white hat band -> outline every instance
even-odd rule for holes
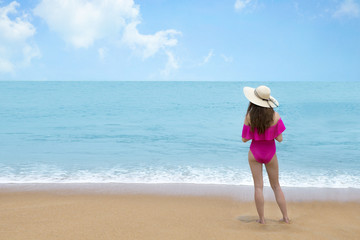
[[[269,97],[270,98],[264,98],[260,96],[256,90],[255,88],[254,91],[255,96],[265,101],[267,101],[268,104],[271,109],[272,107],[269,102],[270,100],[277,108],[278,106],[278,104]]]

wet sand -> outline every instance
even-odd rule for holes
[[[288,202],[288,209],[292,224],[286,224],[278,221],[281,215],[276,203],[270,201],[265,204],[266,225],[261,225],[255,222],[257,214],[254,203],[223,196],[204,196],[145,194],[111,194],[63,192],[59,193],[54,191],[0,191],[0,239],[16,240],[21,239],[53,240],[60,239],[132,239],[167,239],[217,239],[221,240],[242,239],[265,239],[269,240],[294,239],[359,239],[360,233],[360,202],[315,201],[311,202]]]

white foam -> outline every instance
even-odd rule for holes
[[[115,167],[110,169],[78,170],[72,172],[52,166],[44,165],[39,165],[41,166],[28,168],[18,172],[8,166],[0,170],[0,183],[146,183],[150,184],[169,183],[217,184],[224,185],[253,185],[251,173],[249,169],[241,169],[226,167],[207,168],[201,167],[178,167],[176,168],[154,167],[127,169],[119,167]],[[348,174],[337,174],[329,176],[324,173],[281,172],[280,175],[280,182],[282,186],[293,187],[308,187],[331,188],[360,188],[360,175]],[[264,185],[269,187],[269,181],[264,171]]]

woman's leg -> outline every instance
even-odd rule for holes
[[[254,186],[255,190],[254,194],[255,198],[255,202],[259,218],[258,222],[262,224],[266,223],[265,222],[264,213],[264,207],[263,186],[262,164],[256,161],[250,150],[248,154],[249,163],[251,170],[254,182]]]
[[[282,213],[284,222],[289,223],[289,219],[287,214],[286,201],[284,195],[280,186],[278,178],[279,174],[278,161],[276,154],[275,154],[271,161],[265,165],[269,178],[270,184],[273,190],[275,195],[276,201]]]

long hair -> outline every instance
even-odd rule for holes
[[[250,123],[251,131],[253,131],[254,133],[255,127],[260,135],[261,134],[264,133],[267,128],[270,127],[273,122],[274,110],[270,108],[261,107],[250,102],[246,114],[249,114],[250,118]]]

